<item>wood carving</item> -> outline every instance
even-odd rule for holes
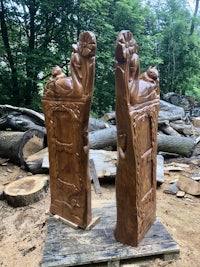
[[[157,126],[159,102],[159,90],[158,73],[157,69],[153,67],[149,67],[147,71],[140,75],[140,66],[138,54],[138,46],[130,31],[121,31],[118,36],[116,44],[116,64],[115,68],[116,76],[116,112],[117,130],[118,152],[118,158],[116,182],[117,218],[115,233],[116,241],[133,246],[137,246],[139,242],[153,223],[155,219],[156,207],[156,165],[157,143]]]
[[[71,77],[66,77],[59,66],[54,67],[52,71],[52,76],[50,80],[46,85],[42,99],[43,110],[45,115],[45,121],[46,125],[49,151],[50,172],[51,205],[50,209],[51,213],[56,214],[76,224],[81,228],[85,228],[91,220],[91,195],[89,174],[88,170],[89,166],[88,161],[89,146],[88,141],[88,127],[89,115],[94,84],[95,63],[96,39],[92,32],[84,32],[79,35],[79,39],[78,43],[73,45],[73,52],[71,58],[70,68],[71,72]]]

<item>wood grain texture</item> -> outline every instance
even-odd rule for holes
[[[116,51],[115,55],[116,61],[115,69],[116,85],[116,111],[117,133],[118,156],[116,180],[117,219],[115,232],[115,236],[118,241],[128,245],[137,246],[139,242],[153,223],[156,215],[156,175],[157,135],[159,101],[159,93],[158,74],[155,68],[149,67],[146,72],[140,75],[140,67],[137,44],[130,31],[121,31],[118,36],[116,44]]]
[[[78,43],[73,45],[73,51],[70,63],[71,77],[66,77],[59,66],[55,66],[52,71],[52,76],[50,80],[46,85],[42,99],[43,110],[45,115],[45,121],[47,130],[48,148],[49,152],[50,172],[51,204],[50,210],[52,214],[56,214],[78,225],[79,227],[86,228],[91,220],[91,187],[89,173],[89,162],[88,155],[89,151],[88,134],[88,126],[91,101],[93,95],[95,64],[96,38],[93,33],[89,32],[84,32],[79,35]]]
[[[26,206],[36,202],[40,200],[47,195],[48,188],[49,182],[48,176],[40,175],[36,175],[32,176],[28,176],[12,182],[5,187],[4,191],[4,195],[9,204],[15,207]]]

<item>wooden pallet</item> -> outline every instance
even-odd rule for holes
[[[179,247],[166,230],[157,217],[157,219],[140,243],[138,247],[131,247],[120,243],[115,240],[113,233],[115,225],[116,206],[114,201],[98,203],[98,207],[93,209],[93,216],[101,218],[99,223],[90,230],[75,229],[52,217],[48,218],[48,225],[43,256],[40,267],[78,266],[81,265],[90,264],[94,266],[99,263],[107,263],[107,266],[120,266],[120,261],[130,259],[146,258],[153,256],[163,257],[167,259],[177,258],[179,251]]]

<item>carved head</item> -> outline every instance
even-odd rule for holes
[[[62,74],[62,70],[57,64],[54,68],[53,66],[52,73],[52,77],[54,78],[59,75]]]
[[[157,68],[155,67],[150,66],[147,70],[147,75],[152,79],[156,81],[159,75],[158,72]]]

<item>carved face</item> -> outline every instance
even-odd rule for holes
[[[156,67],[149,67],[147,70],[147,72],[148,76],[154,80],[156,80],[158,77],[158,71]]]

